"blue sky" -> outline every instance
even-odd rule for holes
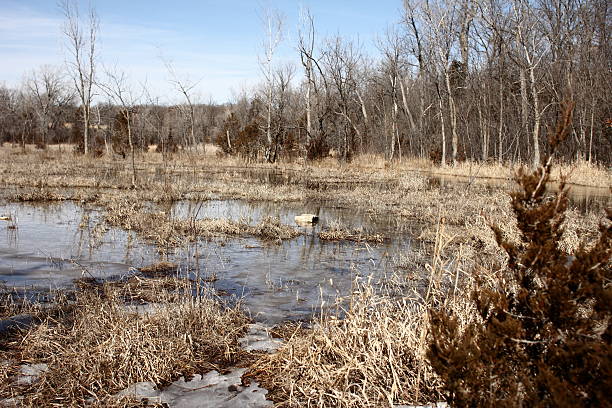
[[[264,34],[261,11],[265,6],[279,11],[285,16],[285,38],[277,53],[278,61],[294,61],[297,75],[301,74],[298,55],[295,50],[300,8],[308,7],[315,18],[318,38],[339,34],[344,37],[358,39],[366,53],[376,54],[375,39],[383,33],[387,26],[399,20],[402,0],[353,1],[347,0],[263,0],[201,0],[91,0],[100,20],[99,51],[100,61],[107,66],[115,66],[129,74],[135,87],[146,81],[151,93],[164,102],[172,102],[180,99],[168,82],[169,77],[161,57],[172,62],[179,77],[198,83],[196,90],[198,100],[223,102],[230,100],[243,89],[251,89],[260,78],[258,55],[262,53]],[[0,82],[12,87],[18,86],[26,72],[43,65],[62,65],[64,61],[64,39],[61,33],[63,18],[55,0],[0,0]],[[90,2],[82,0],[81,12],[86,11]]]

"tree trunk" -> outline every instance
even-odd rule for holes
[[[83,127],[83,129],[84,154],[87,155],[89,150],[88,148],[89,136],[89,121],[90,123],[89,111],[88,107],[85,105],[83,105],[83,123],[84,121]]]
[[[402,79],[400,77],[399,82],[399,84],[402,96],[402,101],[405,113],[410,122],[411,130],[414,131],[416,127],[412,113],[410,110],[407,102],[406,91]]]
[[[197,145],[195,135],[195,114],[193,105],[190,102],[190,130],[191,142],[194,148],[197,150]]]
[[[310,146],[311,140],[312,125],[311,112],[311,67],[311,63],[309,59],[307,70],[307,77],[306,100],[306,146]]]
[[[481,134],[481,138],[482,144],[481,149],[481,160],[485,162],[488,158],[489,139],[490,137],[489,128],[488,124],[486,120],[483,116],[481,100],[479,98],[478,105],[479,125]]]
[[[131,156],[132,172],[132,181],[131,179],[132,188],[136,188],[136,178],[135,155],[135,151],[132,138],[131,123],[131,119],[129,111],[125,116],[127,125],[128,141],[130,149]]]
[[[500,80],[499,87],[499,110],[498,133],[498,164],[501,166],[503,162],[503,134],[504,112],[503,88],[503,84]]]
[[[469,71],[468,70],[469,58],[469,32],[471,24],[473,17],[470,8],[470,0],[464,0],[462,6],[463,8],[462,13],[461,26],[459,36],[459,40],[461,56],[462,61],[465,72]]]
[[[590,129],[589,145],[588,154],[588,163],[591,164],[592,162],[592,146],[593,142],[594,124],[594,107],[593,105],[591,110]]]
[[[521,123],[523,131],[526,132],[528,124],[529,111],[528,100],[527,81],[524,69],[520,69],[520,82],[521,104]]]
[[[364,120],[364,125],[366,137],[367,137],[368,131],[368,122],[369,120],[366,106],[360,92],[356,91],[357,96],[360,103],[361,110]],[[362,154],[363,152],[363,136],[361,132],[358,132],[360,139],[360,148]]]
[[[438,88],[438,96],[439,108],[441,127],[442,144],[441,161],[441,166],[444,167],[446,166],[446,139],[445,126],[442,96]]]
[[[450,75],[447,69],[445,72],[445,78],[446,86],[448,94],[449,110],[450,122],[452,138],[452,161],[453,167],[457,165],[458,140],[457,125],[457,116],[455,102],[450,82]]]
[[[273,143],[271,131],[272,111],[272,84],[269,85],[267,96],[268,99],[267,104],[266,130],[266,137],[267,145],[265,154],[265,158],[267,162],[271,162],[272,157],[271,152],[272,154],[272,143]]]
[[[541,114],[539,106],[539,97],[536,85],[535,68],[532,64],[529,69],[529,77],[532,96],[533,101],[534,119],[534,126],[532,134],[533,150],[534,148],[533,157],[533,164],[534,168],[538,167],[540,163],[539,134],[541,122]]]
[[[397,141],[398,147],[399,158],[401,159],[401,155],[400,142],[398,128],[398,102],[397,87],[398,77],[394,75],[390,75],[390,79],[392,98],[392,112],[391,116],[392,132],[391,138],[392,142],[392,147]],[[394,150],[392,149],[392,155]],[[390,158],[393,159],[393,157]]]

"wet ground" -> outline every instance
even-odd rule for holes
[[[408,257],[418,247],[414,237],[418,236],[419,226],[407,220],[393,216],[375,216],[355,208],[338,208],[330,203],[292,203],[248,202],[237,200],[212,200],[200,202],[182,201],[161,209],[174,218],[219,218],[245,221],[254,225],[267,216],[279,217],[284,224],[295,225],[294,216],[308,212],[318,215],[321,221],[313,227],[301,227],[303,236],[278,244],[247,237],[220,237],[186,244],[169,255],[168,260],[179,264],[178,273],[205,280],[223,293],[243,299],[243,303],[256,320],[269,323],[306,318],[315,313],[323,301],[330,305],[338,295],[349,294],[355,277],[370,277],[376,281],[385,279],[396,271],[394,260],[398,253]],[[99,213],[96,208],[71,202],[40,205],[13,203],[0,205],[0,216],[8,216],[11,220],[0,220],[0,281],[9,287],[43,289],[69,287],[75,278],[86,277],[114,279],[134,273],[139,268],[162,260],[156,247],[139,240],[136,234],[116,229],[106,230],[96,227]],[[349,242],[328,242],[319,240],[317,233],[333,223],[339,223],[346,228],[360,228],[386,237],[385,243],[378,245]],[[570,193],[570,205],[582,211],[599,211],[610,206],[610,190],[572,186]],[[299,175],[267,171],[249,175],[272,184],[299,183]],[[430,176],[428,181],[432,188],[458,183],[471,183],[465,178]],[[505,181],[493,180],[490,188],[499,188]]]
[[[248,237],[221,237],[189,243],[173,252],[167,259],[179,265],[178,273],[205,280],[219,291],[243,299],[243,303],[256,320],[271,323],[292,319],[306,318],[316,312],[322,300],[331,305],[337,296],[349,294],[356,275],[380,280],[394,271],[393,257],[399,253],[408,254],[412,250],[414,227],[397,221],[394,217],[372,217],[354,210],[294,204],[252,203],[241,201],[214,201],[180,202],[165,210],[174,217],[245,219],[254,225],[267,216],[279,216],[283,223],[295,225],[294,216],[306,212],[318,214],[322,221],[313,227],[301,227],[303,236],[279,244]],[[11,221],[0,221],[0,280],[8,287],[30,288],[34,290],[69,287],[75,278],[88,277],[114,279],[134,273],[136,269],[161,260],[155,246],[140,241],[135,234],[115,229],[106,231],[96,227],[99,211],[71,202],[35,205],[13,203],[0,206],[0,215],[10,215]],[[319,240],[317,232],[335,221],[346,227],[360,227],[385,235],[388,239],[382,244],[375,246],[350,242],[328,242]]]
[[[566,187],[571,207],[577,208],[580,213],[584,214],[589,211],[600,211],[606,208],[609,208],[612,203],[612,192],[610,188],[568,184]],[[501,187],[506,190],[513,190],[517,188],[516,181],[509,179],[505,180],[496,178],[482,178],[476,179],[465,176],[445,175],[436,175],[430,174],[428,177],[428,182],[430,186],[440,186],[467,185],[477,182],[485,185],[492,189],[498,189]],[[547,184],[547,188],[552,191],[559,191],[559,182],[551,182]]]

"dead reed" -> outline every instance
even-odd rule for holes
[[[10,199],[37,201],[90,198],[103,207],[105,224],[131,231],[165,249],[202,237],[251,235],[274,241],[290,239],[300,234],[299,230],[283,224],[276,218],[267,218],[257,225],[224,219],[177,219],[149,204],[184,199],[239,199],[255,201],[325,201],[341,207],[363,209],[372,214],[397,217],[398,223],[417,222],[428,254],[415,260],[398,259],[397,279],[401,292],[381,288],[370,282],[357,282],[352,295],[315,320],[312,328],[283,332],[287,342],[276,354],[262,357],[248,373],[266,387],[279,406],[380,407],[394,404],[432,402],[441,398],[440,380],[425,357],[432,330],[429,311],[432,306],[456,315],[459,333],[479,316],[462,293],[469,293],[474,276],[463,271],[475,270],[484,284],[494,285],[501,278],[496,275],[505,259],[488,224],[501,225],[498,234],[508,243],[520,243],[520,234],[513,216],[510,198],[500,189],[477,183],[480,176],[507,177],[505,167],[463,164],[454,169],[438,169],[426,161],[391,164],[372,158],[358,158],[347,166],[328,160],[306,166],[288,163],[277,166],[247,164],[235,159],[204,161],[178,155],[168,166],[157,154],[144,154],[138,159],[139,189],[131,189],[129,167],[108,157],[99,160],[50,152],[41,161],[38,153],[11,154],[11,160],[0,160],[1,186],[18,190]],[[28,332],[21,343],[11,345],[20,349],[20,360],[47,363],[50,368],[36,385],[23,389],[28,405],[82,405],[87,401],[104,405],[113,393],[136,381],[166,382],[177,376],[230,363],[237,352],[235,341],[246,320],[238,310],[225,308],[213,298],[194,299],[187,295],[190,282],[171,277],[174,267],[166,265],[143,272],[156,276],[153,281],[136,276],[120,284],[94,285],[77,293],[76,298],[66,303],[61,315],[48,316],[40,326]],[[570,209],[560,245],[564,250],[575,250],[580,242],[591,237],[601,214],[582,214]],[[347,239],[359,242],[381,242],[382,236],[336,225],[320,233],[320,239]],[[430,184],[428,173],[448,172],[469,177],[470,183],[453,186]],[[609,169],[596,169],[589,173],[593,185],[609,184]],[[155,313],[140,313],[124,303],[156,302]],[[0,396],[12,396],[16,390],[0,386]],[[2,369],[4,380],[11,378],[13,371]],[[278,181],[268,174],[283,173]],[[0,157],[9,153],[0,148]]]
[[[483,170],[487,165],[462,164],[453,169],[437,169],[426,161],[408,161],[388,166],[374,157],[359,159],[348,165],[340,165],[332,160],[303,165],[284,163],[276,165],[243,163],[233,158],[211,161],[197,161],[191,156],[175,155],[170,162],[164,163],[160,155],[151,153],[139,155],[139,186],[132,190],[129,170],[124,163],[107,157],[95,159],[49,150],[43,158],[40,152],[12,155],[9,148],[2,148],[0,156],[10,155],[10,160],[0,161],[0,185],[7,187],[0,190],[0,195],[13,200],[43,201],[68,199],[98,204],[104,207],[113,206],[113,201],[124,200],[129,203],[165,203],[180,200],[238,199],[252,201],[294,202],[299,201],[324,202],[334,206],[349,208],[359,208],[373,215],[400,217],[398,222],[418,222],[431,230],[440,217],[445,218],[446,225],[455,225],[463,243],[480,245],[484,241],[491,252],[496,247],[480,214],[485,214],[498,224],[503,225],[510,215],[510,201],[504,190],[506,185],[493,186],[478,182],[479,175],[488,174]],[[200,222],[201,232],[208,235],[223,234],[231,235],[252,234],[273,240],[296,234],[288,229],[262,228],[249,232],[246,223],[216,221]],[[462,184],[441,185],[431,182],[429,171],[467,172],[469,182]],[[151,240],[162,243],[167,248],[177,245],[175,228],[185,230],[177,223],[170,227],[146,232]],[[589,175],[590,179],[605,180],[609,185],[608,171],[600,169],[600,176]],[[584,224],[583,219],[592,215],[576,214],[575,226]],[[422,167],[428,171],[412,171],[411,166]],[[152,220],[168,225],[159,215]],[[423,238],[431,240],[432,233],[424,233]],[[584,174],[583,167],[571,174]],[[511,170],[505,169],[505,179]],[[275,236],[265,237],[267,232]]]
[[[180,376],[220,369],[234,362],[239,349],[237,338],[244,333],[247,318],[237,307],[227,308],[211,295],[195,298],[191,297],[188,283],[178,282],[169,290],[166,283],[147,279],[147,284],[155,286],[156,302],[145,308],[133,308],[125,303],[125,288],[106,284],[98,288],[78,291],[73,300],[66,304],[62,314],[47,317],[38,325],[27,332],[22,339],[12,345],[23,362],[47,364],[48,368],[32,385],[19,386],[13,383],[0,387],[0,397],[14,397],[20,394],[24,406],[80,406],[94,404],[105,406],[126,404],[112,400],[112,395],[135,382],[148,381],[163,384]],[[182,286],[184,295],[176,298],[176,286]]]
[[[360,243],[364,242],[378,244],[384,242],[384,237],[380,234],[370,233],[361,228],[348,228],[344,226],[338,221],[334,221],[325,229],[318,233],[319,239],[326,241],[351,241]]]
[[[399,293],[388,287],[380,287],[372,281],[356,281],[351,295],[346,299],[338,299],[338,303],[313,321],[311,330],[299,327],[280,330],[287,343],[275,354],[264,356],[256,362],[246,376],[255,379],[269,391],[268,397],[273,399],[279,407],[391,407],[395,404],[416,404],[440,401],[440,382],[427,361],[426,355],[431,328],[428,311],[432,304],[439,305],[462,316],[465,324],[475,318],[474,310],[461,295],[462,290],[472,284],[471,280],[464,280],[460,262],[447,263],[441,254],[446,251],[449,240],[440,222],[438,239],[427,267],[427,275],[418,281],[411,280],[412,286],[403,288]]]
[[[146,240],[156,243],[161,248],[177,247],[186,240],[193,241],[201,237],[210,237],[218,235],[249,235],[272,241],[280,241],[295,238],[302,233],[296,228],[282,224],[278,218],[272,217],[263,218],[257,225],[251,225],[244,220],[215,219],[207,218],[197,219],[193,218],[181,219],[174,218],[162,211],[155,211],[145,208],[144,203],[139,201],[130,201],[123,199],[112,199],[107,205],[103,221],[110,227],[117,227],[130,231],[134,231]]]

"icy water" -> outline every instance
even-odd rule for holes
[[[7,286],[47,288],[64,287],[72,283],[73,279],[85,276],[92,276],[105,278],[128,273],[131,266],[146,263],[155,258],[155,251],[144,246],[135,244],[124,231],[111,231],[97,238],[96,233],[92,228],[96,215],[95,211],[87,210],[72,202],[40,205],[8,204],[0,207],[0,215],[11,216],[12,221],[0,221],[0,278]],[[91,222],[87,222],[86,217],[90,217]]]
[[[180,265],[180,272],[215,282],[209,283],[221,292],[241,298],[245,307],[256,320],[273,323],[289,319],[306,318],[316,312],[321,303],[330,304],[338,297],[350,293],[354,277],[380,279],[394,270],[393,257],[400,253],[409,254],[412,249],[412,226],[397,224],[396,218],[372,217],[354,210],[293,204],[251,203],[240,201],[208,201],[200,203],[180,202],[165,210],[174,217],[245,219],[254,225],[267,216],[279,216],[284,223],[294,224],[294,216],[305,212],[318,213],[322,222],[312,227],[301,227],[305,235],[279,244],[248,237],[226,237],[201,240],[178,249],[168,259]],[[74,279],[83,276],[112,279],[134,273],[137,268],[159,261],[161,257],[154,246],[140,241],[134,234],[119,230],[101,231],[95,228],[98,212],[70,202],[46,205],[8,204],[0,207],[0,215],[10,215],[14,221],[0,221],[0,280],[9,286],[39,289],[69,287]],[[341,222],[344,226],[360,227],[381,233],[389,238],[385,243],[375,246],[350,242],[326,242],[318,240],[317,231],[332,222]]]
[[[264,216],[278,216],[284,224],[295,225],[294,216],[305,212],[319,215],[321,222],[311,227],[300,227],[304,234],[298,238],[278,244],[271,244],[256,238],[227,238],[220,247],[219,242],[200,242],[197,255],[205,260],[196,264],[203,266],[202,275],[209,275],[211,271],[221,271],[215,284],[217,288],[244,295],[244,301],[253,315],[266,321],[277,321],[289,318],[301,318],[312,314],[322,302],[332,303],[338,295],[342,296],[349,293],[355,277],[371,277],[375,280],[383,279],[394,271],[393,257],[400,253],[408,254],[412,251],[414,228],[408,224],[398,224],[395,217],[373,217],[355,210],[334,208],[318,205],[264,203],[252,203],[240,201],[207,201],[202,203],[180,202],[171,209],[175,217],[245,219],[252,224],[257,224]],[[355,228],[359,227],[385,235],[389,239],[380,245],[359,244],[352,242],[327,242],[319,240],[317,233],[323,228],[334,222],[340,222],[344,227]],[[191,247],[188,259],[192,259],[196,248]]]
[[[238,297],[256,320],[273,323],[289,319],[306,318],[316,312],[321,304],[332,304],[336,297],[349,294],[355,277],[383,280],[396,270],[394,261],[398,255],[409,256],[415,249],[414,237],[419,235],[419,227],[403,219],[392,216],[374,216],[358,209],[337,208],[330,204],[251,202],[236,200],[212,200],[200,202],[184,201],[162,209],[173,218],[223,218],[257,224],[266,216],[279,217],[284,224],[295,225],[294,216],[304,213],[318,214],[321,222],[312,227],[301,227],[303,236],[277,244],[250,237],[223,237],[201,240],[177,249],[166,259],[178,264],[180,273],[204,279],[222,293]],[[99,216],[98,210],[70,202],[42,205],[11,203],[0,206],[0,216],[11,216],[12,221],[0,221],[0,282],[9,287],[41,289],[69,287],[76,278],[93,276],[98,278],[115,279],[134,273],[139,268],[162,260],[156,247],[140,241],[134,233],[113,229],[106,231],[94,227]],[[347,228],[359,228],[381,234],[387,238],[383,244],[377,245],[349,242],[327,242],[319,240],[317,234],[320,230],[336,222]],[[609,190],[573,186],[570,192],[570,205],[582,211],[593,210],[598,211],[611,205]],[[463,179],[431,177],[432,187],[453,183],[461,183]],[[265,177],[282,177],[272,172]],[[491,188],[500,188],[498,180]],[[284,175],[279,183],[287,182]]]

